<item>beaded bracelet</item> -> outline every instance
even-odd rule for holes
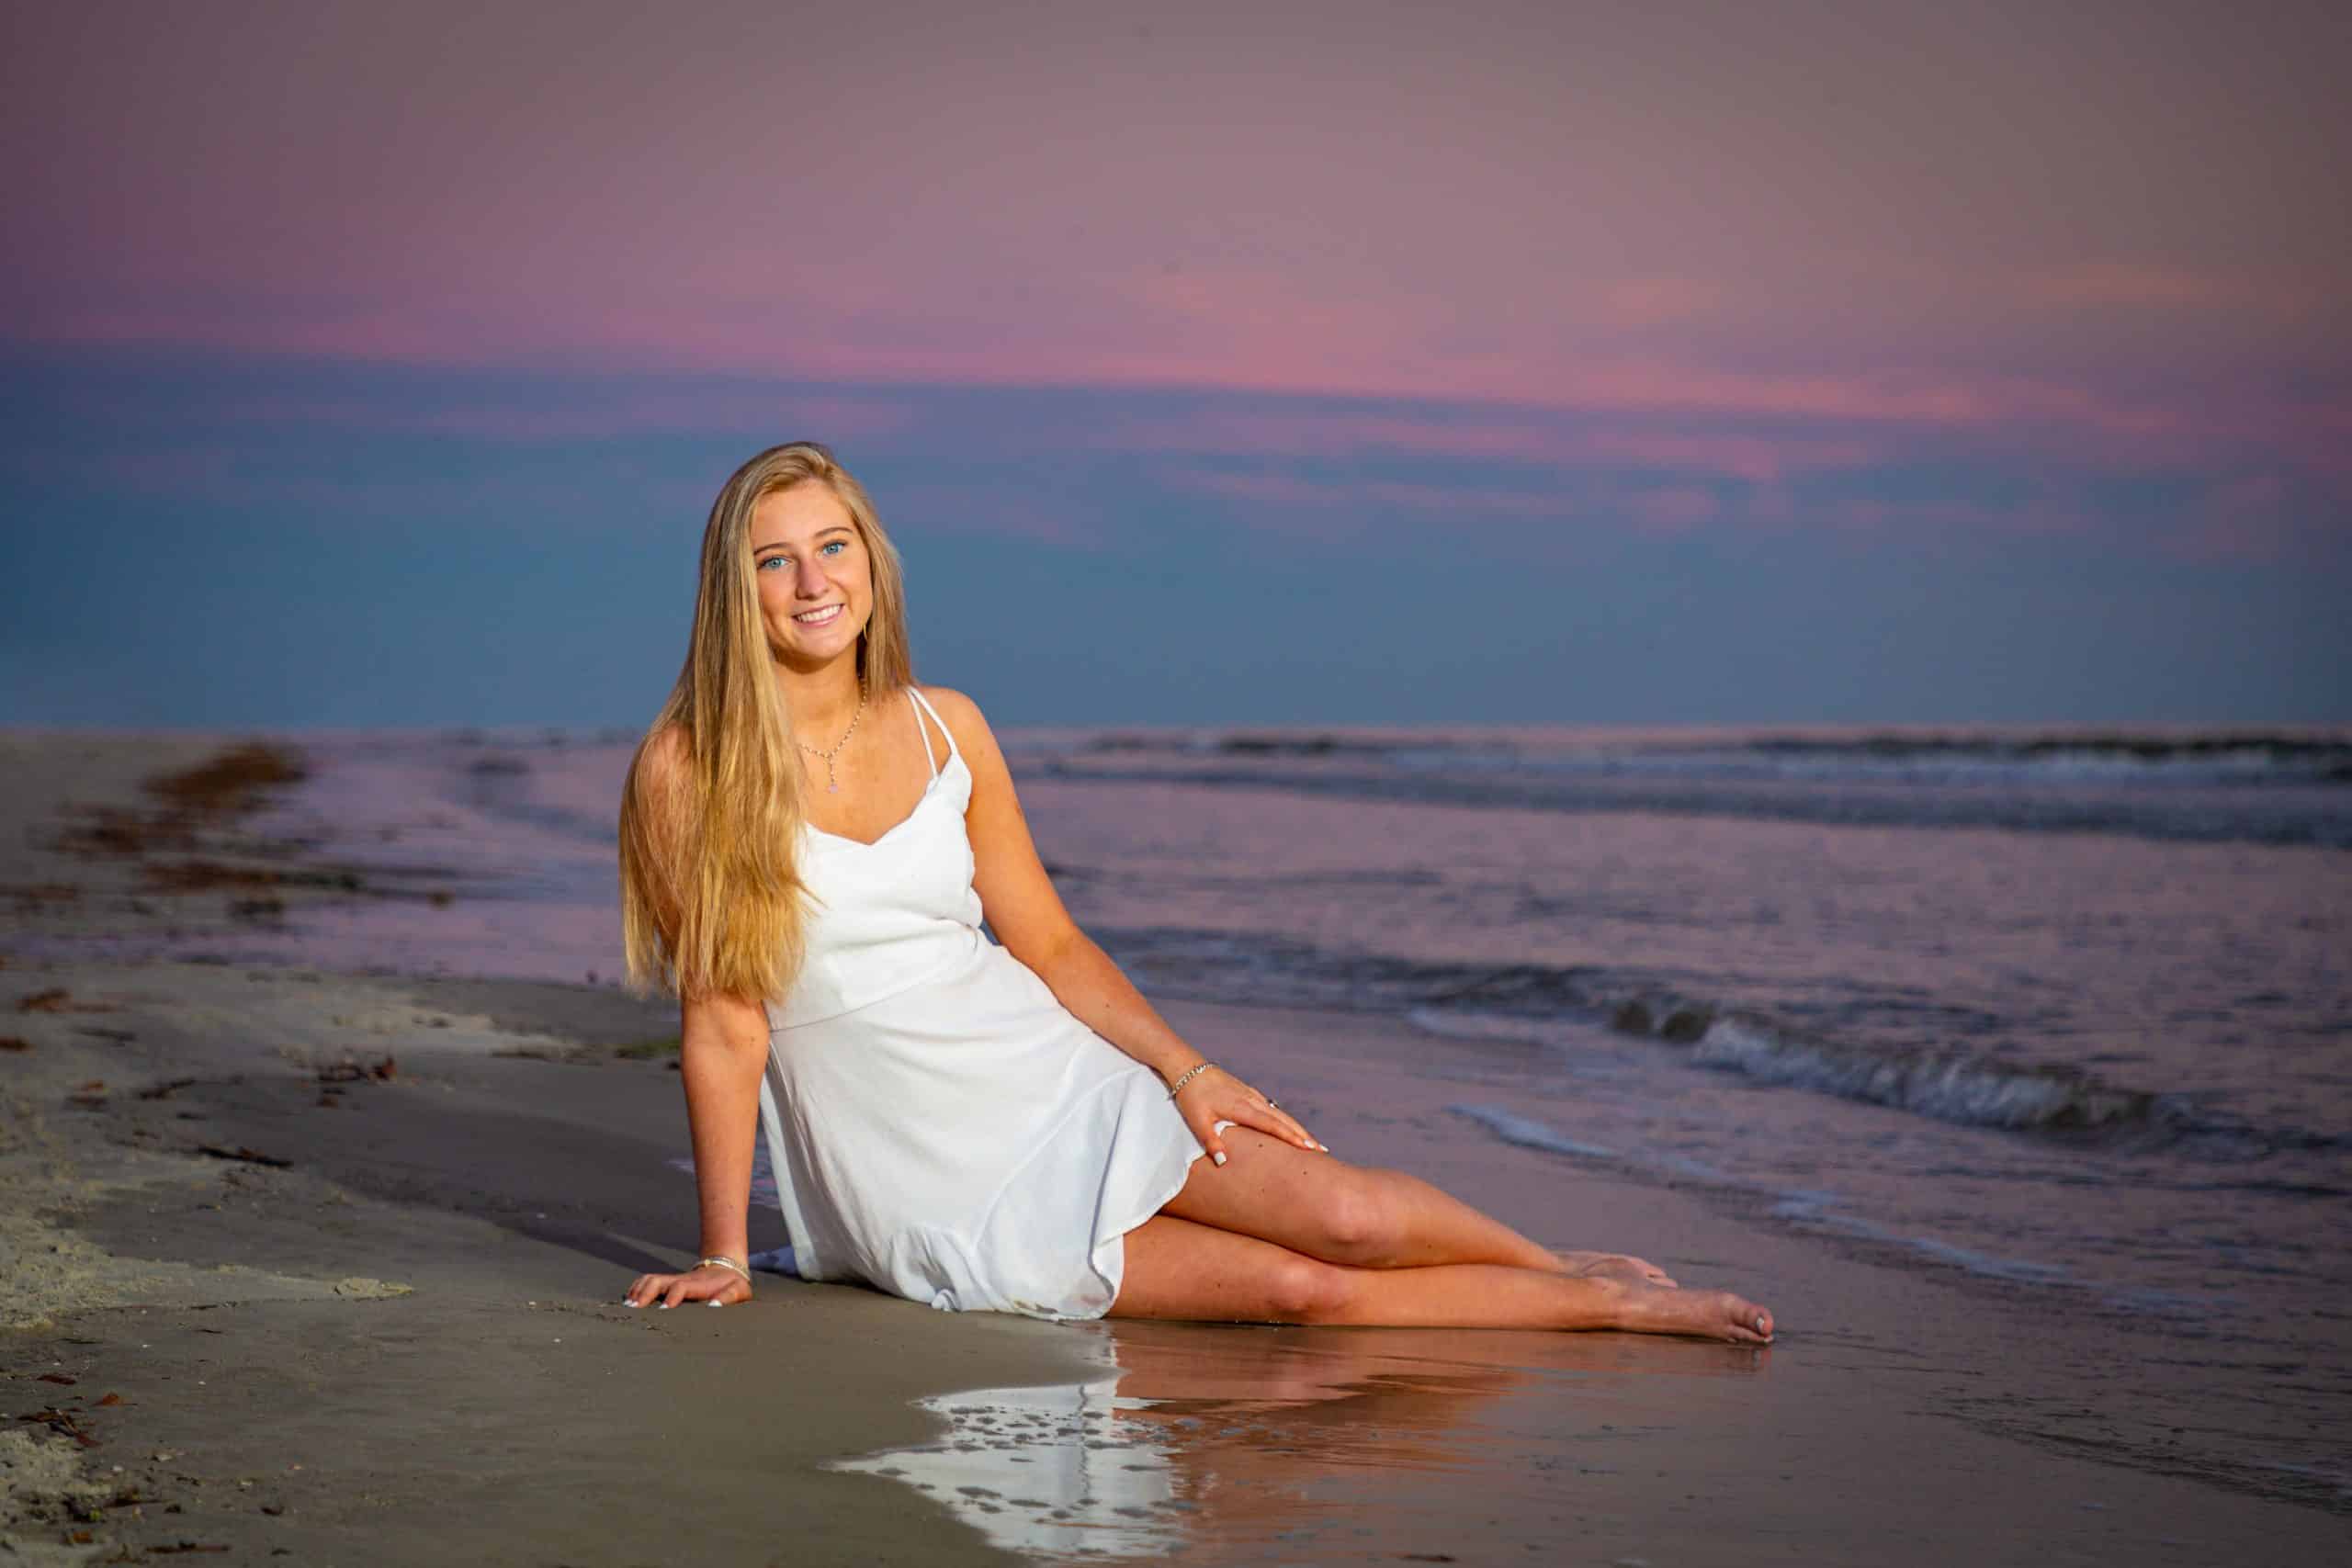
[[[1204,1060],[1181,1074],[1170,1085],[1169,1094],[1171,1100],[1194,1077],[1213,1066],[1213,1063]]]
[[[743,1278],[747,1283],[752,1282],[751,1274],[746,1267],[723,1255],[714,1255],[698,1259],[697,1267],[719,1266],[733,1271]]]

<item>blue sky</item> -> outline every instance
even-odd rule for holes
[[[2280,721],[2345,717],[2345,558],[2186,558],[2140,547],[2132,534],[2167,497],[2120,486],[2096,531],[1829,531],[1802,524],[1643,532],[1595,516],[1498,513],[1514,470],[1497,460],[1354,453],[1308,468],[1356,488],[1402,485],[1411,504],[1297,508],[1202,489],[1156,457],[1098,446],[1091,433],[1153,419],[1278,417],[1310,400],[1257,394],[885,388],[865,390],[867,431],[838,444],[875,493],[908,561],[920,675],[970,690],[1001,723]],[[111,367],[12,367],[10,479],[19,519],[0,607],[13,723],[202,726],[637,725],[659,701],[682,656],[699,527],[717,482],[770,431],[799,432],[824,403],[856,404],[842,389],[615,377],[603,396],[639,400],[653,384],[691,412],[669,433],[601,434],[585,378],[182,362],[138,354]],[[1945,497],[1992,482],[1963,468],[1889,479],[1881,494]],[[492,406],[530,412],[534,433],[483,434]],[[1441,499],[1454,486],[1487,502],[1451,515]]]

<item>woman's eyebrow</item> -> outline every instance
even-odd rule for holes
[[[811,543],[820,543],[835,535],[854,536],[854,530],[845,525],[833,525],[821,530],[811,537]],[[788,548],[789,541],[776,541],[766,544],[754,546],[754,556],[772,550]]]

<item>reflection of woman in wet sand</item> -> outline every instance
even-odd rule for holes
[[[705,1258],[688,1273],[640,1275],[626,1293],[631,1305],[748,1300],[747,1207],[754,1137],[763,1124],[802,1273],[855,1279],[936,1305],[1035,1314],[1377,1325],[1629,1329],[1763,1343],[1773,1333],[1770,1313],[1729,1292],[1679,1290],[1654,1266],[1619,1254],[1552,1252],[1414,1177],[1338,1161],[1274,1101],[1205,1060],[1169,1027],[1067,914],[1035,853],[1004,760],[977,705],[956,692],[911,684],[900,567],[864,491],[820,447],[800,443],[760,453],[728,480],[706,527],[691,649],[676,687],[633,762],[622,807],[622,882],[632,974],[673,985],[682,998],[682,1065],[698,1175]]]
[[[1198,1325],[1129,1321],[1077,1347],[1109,1372],[1069,1383],[967,1391],[921,1401],[948,1429],[930,1441],[838,1463],[837,1469],[887,1476],[925,1495],[1007,1551],[1045,1557],[1164,1555],[1178,1544],[1314,1561],[1317,1530],[1376,1529],[1396,1558],[1417,1526],[1432,1545],[1458,1543],[1466,1493],[1487,1509],[1519,1511],[1521,1490],[1556,1503],[1547,1473],[1562,1465],[1560,1418],[1592,1434],[1593,1397],[1612,1398],[1589,1385],[1566,1407],[1547,1399],[1532,1432],[1493,1419],[1496,1402],[1555,1384],[1560,1374],[1654,1373],[1754,1375],[1763,1359],[1731,1344],[1707,1348],[1627,1337],[1394,1328],[1374,1335],[1318,1326],[1238,1336]]]
[[[1114,1327],[1108,1346],[1118,1365],[1119,1420],[1153,1431],[1189,1480],[1179,1490],[1194,1498],[1230,1497],[1254,1478],[1272,1495],[1295,1492],[1301,1454],[1320,1472],[1340,1462],[1382,1469],[1443,1469],[1468,1464],[1463,1433],[1479,1409],[1503,1395],[1537,1390],[1564,1374],[1754,1373],[1762,1359],[1735,1349],[1541,1335],[1542,1340],[1587,1351],[1556,1353],[1518,1333],[1467,1337],[1453,1330],[1400,1328],[1375,1337],[1313,1326],[1270,1335],[1218,1336],[1192,1325],[1126,1322]],[[1650,1356],[1611,1357],[1614,1346],[1645,1346]]]

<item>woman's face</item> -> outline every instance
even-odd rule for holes
[[[869,551],[850,513],[830,486],[819,480],[807,480],[764,497],[754,508],[750,532],[755,581],[771,646],[790,663],[812,670],[854,650],[873,608]]]

